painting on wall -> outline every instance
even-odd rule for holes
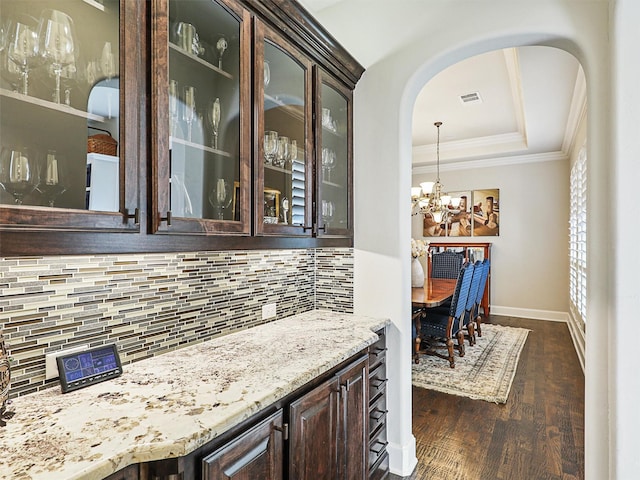
[[[473,213],[472,218],[473,232],[473,236],[498,236],[500,223],[500,202],[499,189],[487,189],[483,190],[474,190],[472,198],[473,202]]]
[[[443,222],[438,223],[433,220],[432,216],[427,214],[428,215],[423,215],[423,237],[446,237],[446,224]]]
[[[471,220],[471,191],[464,191],[462,192],[450,192],[447,194],[453,198],[460,198],[460,203],[456,206],[452,204],[448,206],[450,213],[448,216],[445,227],[447,237],[469,237],[472,235]]]
[[[472,191],[463,191],[461,192],[449,192],[446,194],[452,198],[460,198],[460,203],[454,206],[451,202],[447,205],[449,212],[446,219],[439,223],[434,220],[431,215],[423,215],[423,237],[469,237],[472,235],[471,220]]]

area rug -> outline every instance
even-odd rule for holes
[[[420,355],[419,364],[412,363],[412,382],[414,386],[456,395],[498,403],[506,403],[522,349],[526,341],[529,330],[525,329],[489,324],[482,324],[483,337],[477,337],[476,345],[470,347],[465,339],[465,356],[461,358],[456,352],[454,369],[450,368],[448,361],[434,356]]]

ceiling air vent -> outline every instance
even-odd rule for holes
[[[482,100],[478,92],[474,92],[472,93],[464,94],[459,97],[461,102],[464,104],[476,103],[480,103],[483,101]]]

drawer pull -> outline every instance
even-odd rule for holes
[[[384,417],[388,412],[388,410],[383,410],[376,408],[370,413],[370,417],[377,421]]]
[[[377,455],[378,455],[383,452],[386,448],[388,442],[383,442],[377,441],[369,449]]]

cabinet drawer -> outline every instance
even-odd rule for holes
[[[375,368],[379,364],[385,362],[386,358],[386,338],[384,332],[377,332],[380,338],[373,344],[369,348],[369,359],[370,369]]]
[[[378,433],[374,436],[370,442],[369,447],[369,463],[372,467],[372,469],[380,462],[383,457],[387,456],[387,452],[386,448],[388,443],[387,440],[387,435],[386,428],[381,428]]]
[[[371,405],[369,413],[369,431],[372,438],[376,436],[379,432],[379,430],[386,427],[387,410],[386,407],[386,395],[380,395],[378,399]]]
[[[389,458],[386,452],[379,457],[375,464],[371,466],[369,474],[369,480],[382,480],[388,478],[389,472]]]
[[[386,365],[383,363],[381,363],[373,369],[370,373],[369,380],[369,397],[371,402],[375,402],[377,399],[385,390],[387,380],[386,375]]]

